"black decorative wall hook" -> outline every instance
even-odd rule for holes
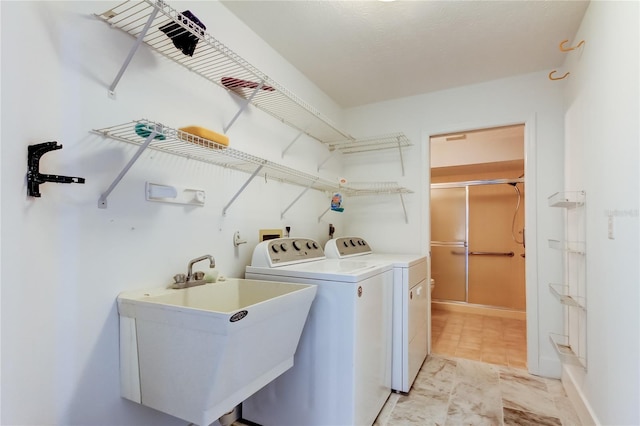
[[[39,185],[46,182],[67,183],[76,183],[85,184],[85,178],[45,174],[41,174],[39,170],[39,162],[41,157],[47,152],[64,148],[55,141],[28,146],[28,160],[27,183],[27,192],[29,196],[37,197],[41,197],[39,190]]]

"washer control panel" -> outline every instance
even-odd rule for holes
[[[306,238],[277,238],[259,243],[254,250],[252,262],[252,266],[278,266],[305,261],[318,260],[326,258],[322,247],[316,241]]]
[[[333,241],[331,249],[337,251],[338,255],[337,257],[341,258],[350,256],[367,254],[372,253],[371,247],[369,245],[363,238],[357,237],[341,237],[334,240]],[[329,250],[329,245],[327,245],[327,250]]]

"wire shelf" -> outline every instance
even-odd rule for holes
[[[566,192],[558,192],[548,197],[548,206],[553,207],[571,208],[578,207],[584,205],[585,201],[585,191],[568,191]]]
[[[551,292],[563,305],[575,307],[586,310],[584,302],[584,297],[580,297],[569,293],[569,286],[564,284],[552,284],[554,283],[548,285]]]
[[[105,137],[135,145],[139,147],[137,152],[99,199],[98,207],[107,208],[107,198],[123,177],[136,161],[142,152],[147,148],[166,153],[251,174],[249,178],[223,209],[223,215],[252,179],[258,176],[304,187],[302,193],[281,213],[282,217],[308,189],[312,189],[329,193],[339,190],[350,196],[382,194],[400,194],[401,200],[403,194],[414,192],[400,186],[395,182],[355,183],[349,186],[341,186],[335,182],[266,160],[186,132],[168,127],[163,124],[144,119],[104,128],[94,129],[93,132]],[[407,216],[404,201],[402,201],[406,222]]]
[[[142,124],[162,135],[164,139],[153,139],[149,144],[148,148],[174,155],[248,173],[254,173],[258,167],[262,167],[259,175],[266,178],[301,186],[307,186],[320,191],[330,192],[338,189],[338,184],[246,153],[188,133],[168,127],[146,119],[142,119],[109,127],[94,130],[95,133],[120,141],[140,146],[145,142],[145,138],[137,134],[135,130],[136,124]]]
[[[412,145],[409,139],[402,133],[395,133],[391,134],[352,140],[348,140],[329,144],[331,150],[337,150],[344,154],[350,154],[369,151],[373,151],[407,147]]]
[[[577,355],[572,347],[569,343],[569,336],[552,333],[549,333],[549,338],[552,345],[560,359],[563,363],[582,367],[586,369],[586,359]]]
[[[97,16],[113,27],[121,30],[137,38],[144,30],[150,20],[150,25],[143,39],[144,43],[163,56],[182,65],[213,83],[245,99],[249,99],[251,104],[282,122],[326,144],[355,140],[352,136],[340,130],[318,111],[274,81],[191,21],[183,18],[182,12],[178,12],[161,0],[130,0],[102,13]],[[193,55],[189,56],[176,48],[168,35],[160,29],[173,24],[178,25],[171,36],[191,33],[198,40]]]
[[[582,255],[586,254],[585,242],[581,241],[564,241],[553,239],[549,239],[548,242],[550,248],[557,250],[563,251],[569,253],[574,253]]]
[[[363,196],[370,195],[393,194],[409,194],[414,192],[401,186],[396,182],[350,182],[348,186],[342,188],[343,193],[348,196]]]

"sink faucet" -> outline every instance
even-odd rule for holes
[[[193,265],[198,262],[204,260],[209,260],[210,264],[210,268],[215,268],[215,259],[210,255],[205,255],[200,257],[193,259],[189,262],[187,275],[183,274],[176,274],[174,277],[174,283],[169,287],[175,289],[182,289],[195,286],[201,285],[206,283],[206,280],[204,278],[204,272],[193,272]]]
[[[210,263],[210,268],[215,268],[215,259],[210,255],[203,255],[203,256],[193,259],[189,261],[187,274],[186,281],[189,282],[193,280],[194,279],[194,275],[192,271],[193,265],[198,262],[204,260],[208,259]]]

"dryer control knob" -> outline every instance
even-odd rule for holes
[[[293,244],[294,249],[298,251],[301,250],[301,246],[299,242],[298,241],[294,241]]]
[[[288,247],[289,246],[285,243],[282,243],[281,242],[280,247],[282,250],[283,251],[287,251]]]
[[[274,253],[278,253],[279,249],[278,245],[273,245],[272,244],[271,249]]]
[[[356,245],[353,240],[349,240],[349,241],[351,245],[351,246],[355,247]]]

